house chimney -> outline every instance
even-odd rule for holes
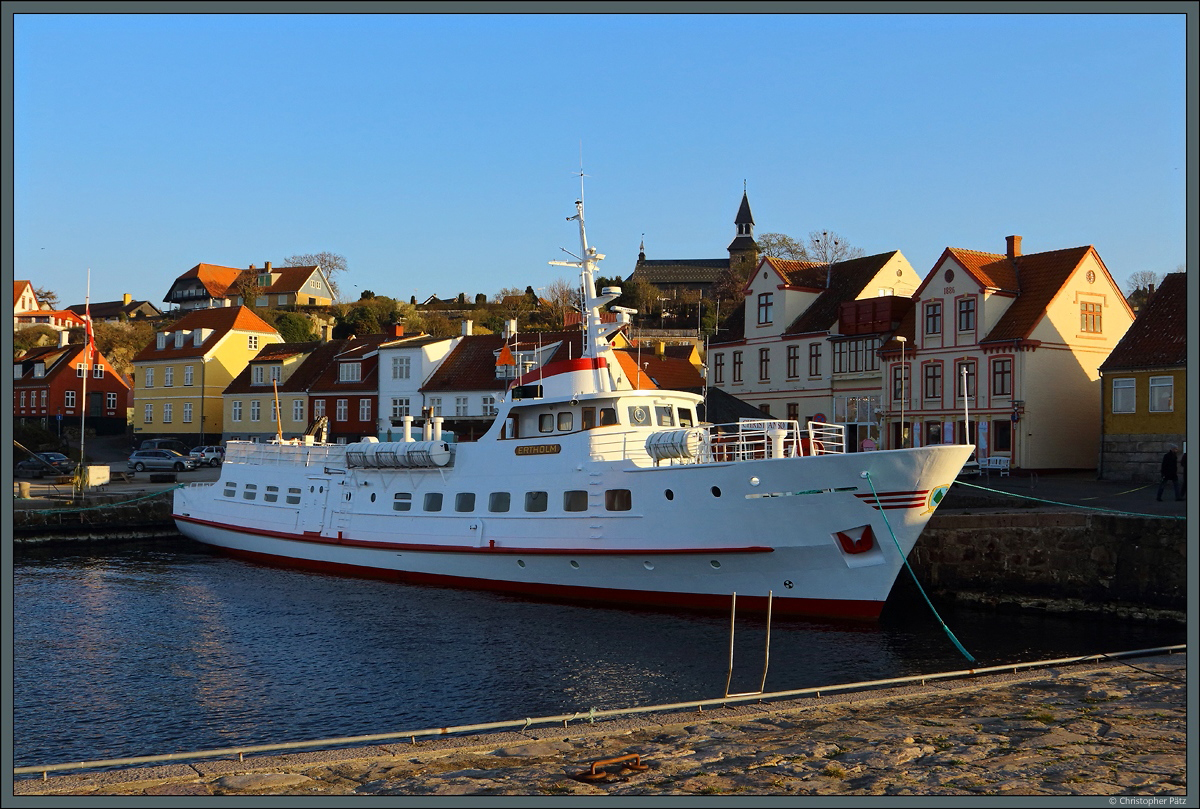
[[[464,318],[462,322],[462,336],[471,336],[473,333],[473,321],[468,318]]]
[[[1011,259],[1021,256],[1021,241],[1022,237],[1018,235],[1012,235],[1007,237],[1007,257]]]
[[[67,346],[69,342],[69,336],[68,331],[64,329],[58,333],[58,344],[60,348]]]
[[[398,323],[393,326],[394,337],[403,337],[405,333],[405,329],[403,324]]]
[[[254,270],[256,269],[256,265],[252,263],[253,264],[250,264],[248,269],[250,270]]]
[[[659,357],[663,357],[665,354],[665,341],[657,341],[655,347],[655,354]]]
[[[266,261],[264,266],[266,271],[269,272],[271,271],[272,265],[270,261]]]
[[[123,296],[123,304],[127,306],[131,303],[132,299],[131,294],[125,293]]]

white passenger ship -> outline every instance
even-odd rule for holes
[[[435,423],[424,423],[420,437],[406,418],[403,440],[383,443],[371,437],[352,444],[229,442],[219,482],[189,484],[175,492],[174,518],[181,533],[232,554],[268,563],[534,596],[669,607],[728,608],[735,593],[739,607],[813,616],[877,619],[907,555],[974,447],[958,445],[846,453],[839,426],[767,420],[717,426],[698,421],[699,395],[662,389],[637,389],[612,353],[609,338],[629,320],[630,311],[616,307],[617,323],[603,323],[601,309],[621,293],[616,288],[594,292],[595,263],[604,257],[587,244],[582,202],[577,202],[582,282],[585,310],[582,357],[548,364],[522,377],[503,399],[492,427],[478,442],[447,443]]]

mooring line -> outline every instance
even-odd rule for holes
[[[955,485],[961,485],[986,491],[1034,501],[1067,507],[1111,513],[1128,516],[1136,516],[1166,519],[1185,520],[1187,516],[1153,514],[1134,512],[1068,503],[1033,497],[968,483],[964,481],[955,481]],[[1129,491],[1138,491],[1134,489]]]
[[[48,514],[55,513],[76,513],[107,508],[113,508],[151,498],[156,497],[187,485],[186,483],[180,483],[165,489],[128,500],[112,503],[107,503],[79,508],[31,509],[24,510],[30,513]]]
[[[876,491],[869,471],[863,471],[862,475],[868,482],[875,498],[877,507],[882,515],[889,532],[904,564],[925,601],[944,631],[958,650],[972,663],[976,662],[975,658],[966,650],[946,624],[926,594],[924,589],[908,561],[907,555],[900,545],[888,520],[887,515]]]

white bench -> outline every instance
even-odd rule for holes
[[[1001,456],[991,456],[978,460],[978,468],[982,471],[986,472],[990,475],[991,470],[998,470],[1001,476],[1009,476],[1010,472],[1010,458]]]

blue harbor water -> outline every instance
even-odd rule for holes
[[[713,698],[725,693],[730,615],[662,612],[537,602],[504,596],[275,569],[215,555],[181,538],[150,544],[18,551],[14,564],[13,666],[14,764],[22,766],[381,733]],[[964,658],[911,585],[909,596],[890,603],[880,624],[817,623],[776,617],[772,625],[767,692],[1100,652],[1147,648],[1185,642],[1185,628],[1144,622],[1003,614],[938,604],[943,619],[976,662]],[[757,690],[763,666],[765,620],[738,615],[732,692]]]

